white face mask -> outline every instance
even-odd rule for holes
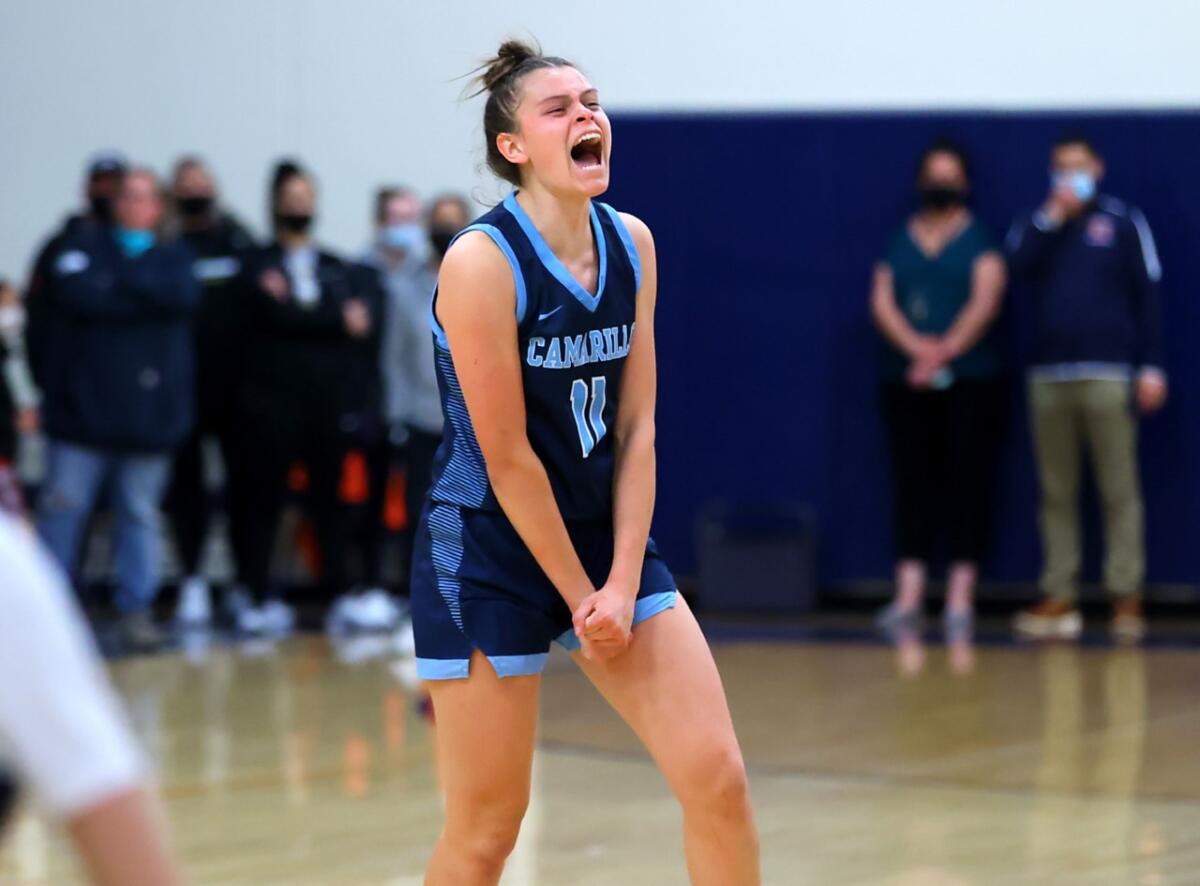
[[[8,305],[0,307],[0,333],[10,334],[23,330],[26,319],[26,313],[24,307],[17,305]]]

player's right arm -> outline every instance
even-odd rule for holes
[[[516,315],[516,292],[511,267],[496,245],[482,232],[469,232],[457,240],[447,253],[440,270],[436,311],[447,338],[455,369],[495,495],[509,520],[572,612],[594,589],[570,540],[545,468],[528,440]]]

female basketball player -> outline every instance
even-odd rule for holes
[[[608,187],[612,132],[596,90],[572,64],[511,41],[487,64],[479,82],[488,95],[484,118],[489,166],[518,190],[458,236],[444,259],[433,309],[437,364],[447,422],[414,558],[413,604],[419,672],[431,685],[447,799],[445,826],[428,867],[428,884],[495,884],[515,842],[529,796],[541,669],[554,639],[570,650],[587,676],[645,743],[683,807],[686,857],[693,883],[732,886],[759,883],[757,843],[742,760],[718,674],[702,633],[648,536],[655,495],[655,253],[650,231],[641,221],[592,201]]]

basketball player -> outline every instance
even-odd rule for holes
[[[164,886],[180,882],[174,864],[167,851],[160,816],[145,787],[146,771],[112,691],[101,672],[86,631],[57,570],[25,527],[0,511],[0,681],[0,761],[31,788],[44,810],[64,821],[94,884]]]
[[[427,884],[496,884],[513,845],[528,801],[541,669],[553,640],[568,648],[597,689],[642,739],[683,807],[685,847],[692,883],[737,886],[759,882],[757,841],[741,754],[711,650],[648,534],[655,496],[655,252],[647,225],[591,199],[607,190],[612,135],[596,89],[570,62],[508,41],[480,76],[489,166],[518,189],[456,238],[442,264],[433,309],[437,368],[447,421],[414,556],[413,605],[419,673],[431,686],[447,798],[445,825],[427,870]],[[579,815],[587,815],[587,797],[581,795]]]

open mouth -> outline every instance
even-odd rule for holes
[[[591,132],[580,137],[573,146],[570,153],[574,163],[581,169],[591,169],[603,165],[603,142],[600,134],[596,132]]]

